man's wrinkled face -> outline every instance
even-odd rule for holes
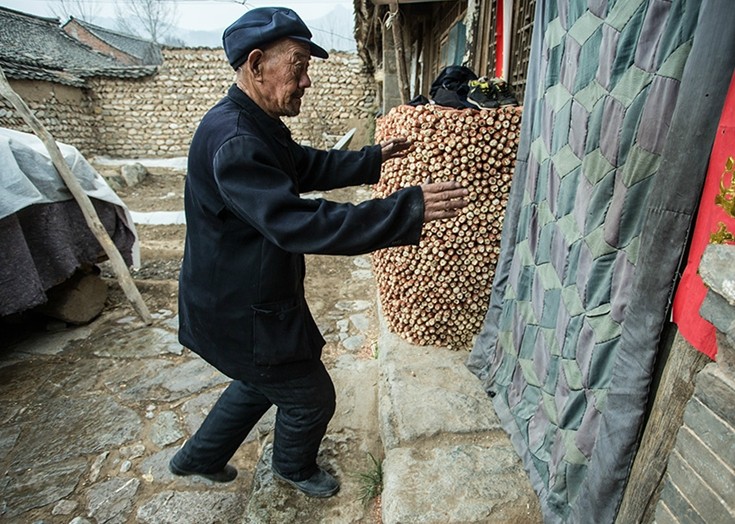
[[[278,42],[264,51],[263,88],[262,94],[266,112],[273,116],[296,116],[300,113],[301,101],[306,89],[311,86],[308,70],[310,58],[309,45],[295,40],[286,39]]]

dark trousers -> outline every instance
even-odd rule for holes
[[[321,362],[314,371],[303,377],[272,383],[255,385],[237,380],[233,381],[222,394],[197,431],[174,457],[175,464],[188,472],[213,473],[223,469],[252,429],[271,406],[276,404],[277,408],[274,434],[272,466],[282,475],[294,481],[306,480],[318,470],[316,459],[320,444],[335,409],[335,392],[331,379]]]

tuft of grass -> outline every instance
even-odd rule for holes
[[[372,454],[368,452],[368,457],[372,463],[369,470],[359,474],[360,488],[360,499],[364,505],[368,505],[370,501],[377,497],[382,493],[383,483],[383,478],[382,461],[378,461]]]

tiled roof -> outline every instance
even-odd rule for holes
[[[160,65],[163,61],[160,46],[151,41],[120,33],[101,27],[97,26],[85,21],[72,17],[68,23],[72,20],[89,31],[92,34],[109,45],[139,60],[142,65]]]
[[[9,78],[46,80],[74,86],[83,85],[86,77],[98,76],[136,78],[153,74],[156,70],[156,66],[142,66],[134,67],[126,66],[115,60],[93,50],[66,34],[59,25],[59,20],[55,18],[44,18],[0,7],[0,62]]]

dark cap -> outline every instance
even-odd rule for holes
[[[286,37],[309,44],[311,55],[327,59],[329,54],[311,41],[312,34],[298,15],[292,9],[277,7],[265,7],[253,9],[247,12],[225,30],[223,34],[223,44],[226,55],[231,66],[236,69],[245,62],[249,54],[252,50],[271,42]]]

